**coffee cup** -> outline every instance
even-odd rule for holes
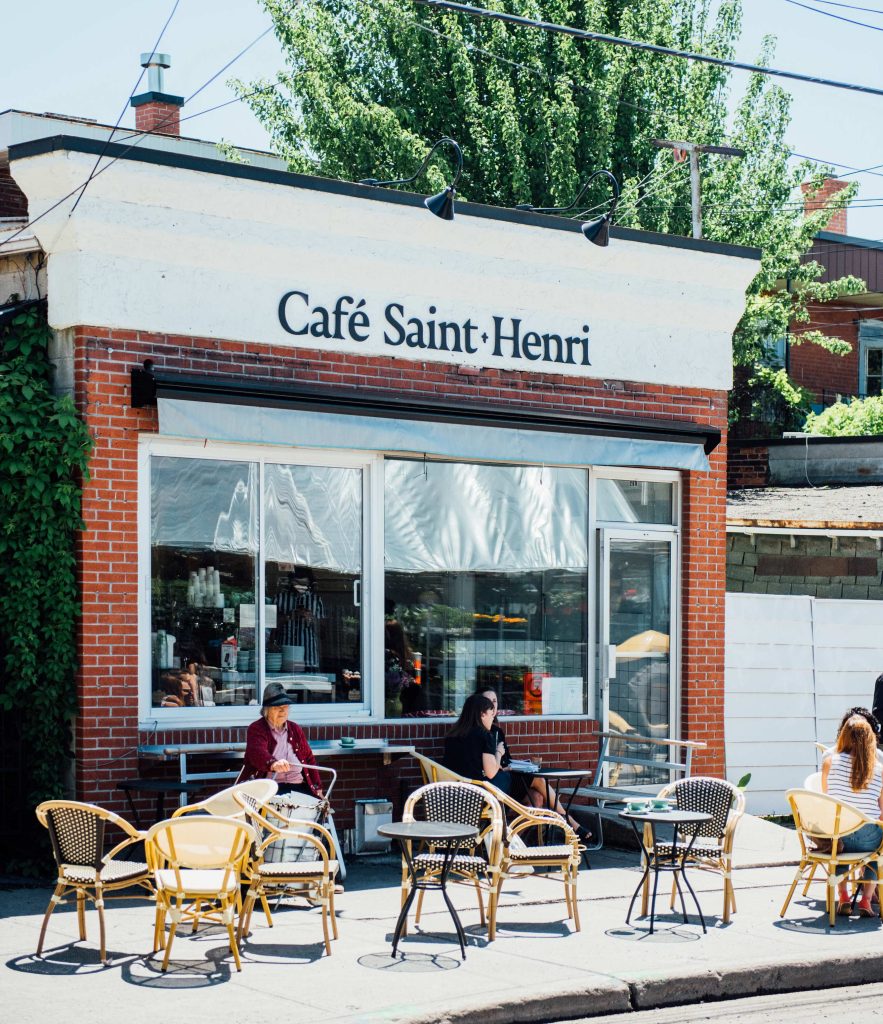
[[[668,800],[664,798],[657,799],[652,799],[650,802],[651,809],[655,811],[662,811],[667,810],[671,806]]]
[[[340,746],[345,747],[354,747],[356,742],[354,737],[348,736],[342,736],[339,741]]]
[[[627,809],[630,812],[644,812],[647,808],[647,800],[633,800],[628,802]]]

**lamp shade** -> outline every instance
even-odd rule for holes
[[[586,222],[581,225],[581,230],[586,239],[598,246],[603,247],[608,246],[609,242],[610,215],[605,215],[594,220]]]
[[[452,186],[448,186],[444,191],[424,199],[424,204],[426,208],[436,216],[444,220],[451,221],[454,219],[454,202],[456,191]]]

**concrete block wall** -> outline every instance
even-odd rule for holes
[[[138,774],[137,745],[148,738],[138,732],[137,567],[137,445],[139,433],[157,431],[156,410],[130,408],[129,371],[150,357],[158,367],[202,375],[283,381],[468,400],[515,407],[595,411],[643,418],[693,420],[726,431],[726,393],[626,382],[614,391],[601,381],[492,369],[469,376],[437,364],[199,338],[80,326],[70,332],[77,404],[96,442],[82,507],[86,528],[79,541],[78,560],[84,606],[79,635],[78,790],[80,797],[124,810],[115,787],[117,780]],[[708,741],[709,749],[696,758],[696,772],[718,774],[724,769],[723,702],[726,444],[712,453],[710,474],[685,474],[682,562],[682,649],[683,736]],[[507,727],[515,752],[565,764],[592,764],[597,756],[597,722],[539,719],[511,722]],[[342,734],[383,735],[410,741],[430,755],[438,755],[448,723],[430,719],[362,725],[314,726],[307,730],[310,738],[334,738]],[[336,796],[339,827],[349,827],[353,799],[383,795],[376,790],[394,776],[380,768],[379,759],[356,758],[337,762],[342,774]],[[160,734],[168,742],[206,742],[244,739],[244,728],[205,728]],[[412,766],[399,768],[406,781],[416,782],[417,774]]]
[[[883,600],[883,551],[879,550],[875,539],[867,537],[848,538],[793,534],[747,534],[731,531],[727,536],[726,588],[728,593],[799,595],[816,597],[870,600]],[[796,547],[791,546],[790,536],[795,537]]]

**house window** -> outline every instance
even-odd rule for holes
[[[883,321],[875,320],[862,320],[859,327],[859,393],[861,397],[883,395]]]

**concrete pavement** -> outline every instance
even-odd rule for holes
[[[128,900],[108,905],[108,946],[114,960],[108,968],[98,963],[95,911],[88,912],[89,942],[76,941],[76,913],[62,908],[51,919],[44,959],[33,956],[48,889],[13,889],[0,892],[0,993],[10,1019],[26,1024],[62,1018],[132,1024],[174,1017],[192,1024],[232,1019],[311,1024],[474,1024],[557,1020],[753,994],[853,984],[883,979],[883,946],[880,920],[839,919],[833,932],[826,928],[823,883],[815,884],[808,898],[797,894],[784,921],[777,916],[794,871],[795,834],[749,817],[736,838],[741,866],[735,877],[738,911],[728,926],[721,923],[722,893],[719,875],[690,873],[709,925],[704,936],[693,914],[685,926],[660,894],[656,934],[649,936],[647,922],[633,917],[631,927],[625,925],[628,900],[639,878],[636,853],[609,851],[593,855],[593,869],[580,872],[579,898],[582,932],[576,933],[564,917],[561,885],[533,874],[507,883],[498,917],[498,938],[490,944],[479,927],[474,892],[462,886],[451,887],[469,937],[466,962],[461,961],[452,923],[437,894],[428,894],[422,922],[400,945],[406,957],[391,961],[390,942],[398,907],[398,861],[392,856],[354,862],[338,904],[339,937],[329,958],[323,954],[319,910],[293,905],[279,910],[273,930],[256,913],[238,974],[219,928],[207,927],[193,937],[176,937],[170,971],[164,976],[148,953],[152,930],[152,907],[145,901]]]

